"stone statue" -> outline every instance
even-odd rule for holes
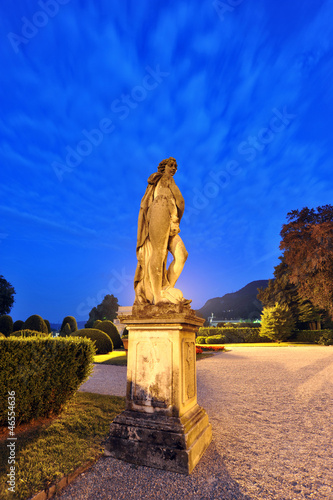
[[[177,170],[177,164],[175,159],[171,157],[160,162],[157,172],[153,173],[148,180],[148,186],[141,202],[138,223],[137,248],[137,256],[138,262],[134,280],[135,296],[135,305],[146,304],[158,305],[168,303],[188,305],[191,301],[184,298],[181,291],[174,288],[175,284],[181,273],[188,255],[184,244],[179,235],[179,223],[184,212],[184,199],[173,178]],[[167,270],[167,261],[168,251],[172,254],[173,260]]]

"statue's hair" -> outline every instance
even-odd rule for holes
[[[169,160],[174,160],[176,162],[175,158],[171,157],[167,158],[169,159],[165,159],[160,162],[158,166],[158,172],[163,173],[164,173],[166,165],[171,161]]]

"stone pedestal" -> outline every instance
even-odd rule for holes
[[[106,455],[134,463],[187,474],[191,472],[198,462],[212,439],[211,427],[205,410],[197,404],[195,332],[204,320],[195,316],[194,312],[188,307],[169,305],[162,308],[155,306],[133,308],[133,314],[122,318],[122,322],[126,323],[129,334],[126,410],[114,419],[110,427],[110,432],[105,448]]]

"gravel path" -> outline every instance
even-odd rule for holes
[[[213,429],[213,441],[190,477],[160,470],[137,466],[109,458],[102,458],[88,471],[66,488],[60,498],[64,500],[145,499],[185,499],[296,500],[300,499],[333,500],[333,438],[333,347],[310,346],[299,348],[238,347],[229,352],[219,354],[197,363],[198,383],[198,402],[207,410]],[[125,395],[126,367],[100,366],[95,368],[95,375],[81,388],[105,394],[109,386],[112,394]]]

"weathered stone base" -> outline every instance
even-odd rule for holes
[[[165,416],[155,413],[150,415],[136,411],[126,410],[114,419],[110,427],[110,433],[105,446],[105,455],[120,459],[128,462],[185,474],[190,474],[199,461],[212,439],[212,431],[205,410],[196,404],[193,408],[180,417]]]

